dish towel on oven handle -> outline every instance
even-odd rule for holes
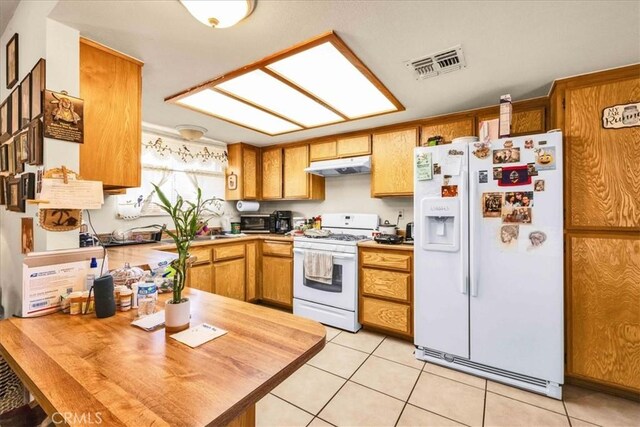
[[[311,251],[305,251],[304,258],[304,274],[306,279],[330,285],[332,283],[333,271],[333,256],[330,254]]]

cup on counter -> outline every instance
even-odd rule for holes
[[[68,297],[69,301],[69,313],[72,315],[78,315],[82,313],[83,300],[83,296],[81,291],[76,291],[71,293],[70,293]]]
[[[232,222],[231,225],[231,234],[240,234],[241,230],[241,223],[239,222]]]

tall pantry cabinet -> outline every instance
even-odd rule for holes
[[[566,375],[571,383],[585,382],[631,394],[640,392],[640,126],[618,129],[603,128],[603,110],[612,106],[640,102],[640,66],[633,66],[556,81],[552,90],[550,108],[552,128],[560,128],[564,131],[565,209],[565,260]]]

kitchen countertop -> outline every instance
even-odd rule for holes
[[[108,265],[110,270],[118,269],[123,267],[125,263],[129,263],[132,267],[135,266],[147,269],[149,264],[156,264],[165,261],[172,261],[176,256],[168,251],[175,248],[175,244],[159,242],[158,244],[149,243],[145,244],[108,248],[107,251],[109,259]],[[213,245],[228,244],[258,240],[273,240],[293,242],[293,237],[281,235],[267,234],[254,234],[240,237],[224,238],[211,240],[195,241],[190,246],[197,247]]]
[[[382,249],[386,250],[407,251],[412,252],[414,248],[414,245],[407,244],[401,243],[403,244],[380,244],[372,240],[361,242],[357,243],[359,247],[368,248]]]
[[[325,346],[325,329],[321,324],[291,314],[197,290],[187,288],[184,295],[191,300],[191,326],[207,323],[228,330],[227,334],[193,349],[169,337],[163,328],[150,332],[131,326],[136,311],[118,312],[114,316],[100,320],[93,315],[75,316],[57,313],[37,318],[11,318],[0,321],[0,353],[32,393],[48,415],[69,414],[86,417],[99,416],[104,425],[159,425],[226,425],[235,420],[234,425],[252,426],[255,422],[255,403],[319,352]],[[84,418],[82,424],[92,424]]]

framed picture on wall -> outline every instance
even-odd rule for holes
[[[31,105],[31,75],[27,74],[20,84],[20,96],[21,112],[20,117],[21,121],[20,126],[21,129],[27,128],[31,119],[31,113],[30,109]]]
[[[10,100],[8,97],[0,106],[0,142],[7,141],[10,137],[10,113],[11,115],[10,107]]]
[[[43,128],[41,119],[35,119],[30,122],[28,130],[28,165],[43,165]]]
[[[11,93],[10,98],[11,99],[10,106],[11,113],[10,116],[11,121],[10,128],[10,133],[13,135],[17,133],[20,129],[20,94],[18,88],[17,88]]]
[[[16,173],[15,154],[15,148],[13,143],[13,139],[11,139],[5,144],[7,148],[8,172],[11,175]]]
[[[33,200],[35,197],[35,182],[36,178],[35,173],[25,173],[20,176],[21,184],[21,194],[24,201],[29,200]]]
[[[12,178],[7,179],[6,193],[7,205],[7,209],[11,211],[18,212],[25,212],[25,203],[21,191],[22,187],[20,178],[10,177]]]
[[[21,148],[21,139],[17,136],[13,138],[12,146],[13,146],[14,162],[15,168],[13,173],[18,174],[24,172],[24,164],[21,159],[23,154]]]
[[[32,120],[41,116],[43,112],[43,92],[46,86],[46,61],[41,58],[31,71],[30,73],[31,77],[31,113],[30,117]]]
[[[0,205],[5,205],[6,203],[6,193],[5,195],[6,187],[5,189],[6,183],[6,177],[1,175],[0,176]]]
[[[0,172],[7,172],[9,168],[8,153],[8,145],[1,145],[0,148]]]
[[[8,42],[6,46],[6,56],[5,60],[6,66],[6,85],[7,89],[11,89],[18,81],[19,66],[18,59],[19,61],[18,42],[18,33],[15,33]]]

